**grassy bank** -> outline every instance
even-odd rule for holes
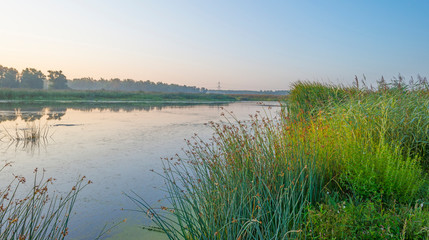
[[[168,93],[142,92],[131,92],[109,91],[88,91],[66,90],[41,90],[19,89],[8,89],[4,88],[0,90],[0,100],[23,100],[27,101],[34,100],[41,100],[50,101],[67,100],[69,101],[74,100],[83,101],[81,100],[96,101],[96,100],[103,101],[180,101],[196,100],[203,101],[235,101],[233,97],[218,94]]]
[[[140,101],[144,102],[149,101],[157,102],[162,101],[180,101],[184,102],[197,101],[236,101],[238,100],[247,101],[279,100],[283,97],[268,95],[238,95],[216,94],[192,93],[170,93],[148,92],[141,92],[101,91],[89,91],[67,90],[45,90],[23,89],[16,89],[0,88],[0,100],[15,101],[43,101],[47,102],[54,101]]]
[[[255,115],[250,122],[242,122],[230,116],[221,124],[211,123],[215,133],[210,142],[201,141],[196,135],[189,143],[185,158],[165,159],[164,175],[168,196],[166,205],[155,208],[136,195],[129,197],[172,239],[427,239],[429,235],[429,182],[427,174],[429,167],[429,102],[427,85],[409,86],[395,84],[379,86],[379,90],[373,90],[312,83],[299,82],[294,85],[284,111],[274,116]]]

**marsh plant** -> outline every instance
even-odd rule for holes
[[[21,149],[26,151],[32,154],[37,150],[47,145],[52,135],[50,130],[50,126],[46,121],[43,125],[40,121],[36,122],[25,122],[25,126],[21,126],[17,123],[15,127],[5,127],[3,124],[3,130],[0,134],[0,141],[7,143],[6,149],[13,147],[16,149]]]
[[[230,116],[220,123],[210,123],[215,135],[208,141],[203,141],[197,135],[188,141],[184,157],[179,157],[164,159],[164,169],[160,174],[164,179],[167,196],[165,205],[155,208],[136,194],[128,196],[138,205],[140,211],[147,214],[170,239],[370,239],[378,238],[393,239],[423,239],[429,237],[428,182],[427,174],[428,164],[429,109],[428,90],[424,87],[408,89],[403,83],[386,84],[376,89],[350,87],[298,82],[293,88],[285,109],[274,116],[259,113],[251,116],[251,120],[244,122]]]
[[[34,122],[27,122],[25,127],[21,128],[19,128],[17,124],[14,130],[8,130],[7,128],[3,127],[5,133],[4,136],[5,137],[12,141],[33,142],[34,142],[38,141],[42,139],[47,139],[49,135],[49,126],[47,122],[46,123],[42,125],[40,121],[38,123]]]
[[[12,181],[0,190],[0,239],[17,239],[21,240],[28,239],[63,239],[67,236],[69,231],[68,226],[69,220],[72,213],[73,206],[79,193],[91,181],[86,181],[85,177],[79,178],[74,186],[72,186],[69,192],[61,197],[57,192],[49,190],[55,179],[51,178],[46,179],[44,171],[35,169],[34,174],[34,178],[31,182],[32,186],[27,194],[21,195],[23,186],[28,184],[25,177],[15,176]],[[1,170],[10,165],[8,162]]]
[[[277,120],[254,116],[250,123],[244,122],[219,124],[211,123],[216,132],[210,144],[196,137],[188,143],[187,157],[165,160],[164,176],[169,196],[167,206],[163,206],[159,209],[153,209],[142,199],[137,196],[132,196],[133,200],[163,229],[170,239],[285,239],[298,236],[302,230],[301,225],[304,219],[304,214],[308,205],[320,201],[320,194],[325,183],[319,172],[324,166],[319,166],[313,155],[308,153],[295,139],[284,137],[285,130]]]

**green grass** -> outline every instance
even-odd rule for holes
[[[317,114],[320,108],[328,107],[332,104],[342,103],[349,99],[350,96],[354,94],[356,95],[357,91],[353,88],[347,88],[347,87],[330,84],[314,82],[299,81],[292,84],[292,88],[288,97],[288,111],[291,116],[299,116],[302,114],[308,115],[312,115]]]
[[[18,89],[0,88],[0,100],[31,101],[186,101],[239,101],[276,101],[285,98],[281,96],[267,95],[249,95],[215,94],[193,93],[171,93],[149,92],[134,92],[112,91],[108,91],[98,90],[94,91],[86,90],[47,90],[25,89]]]
[[[70,101],[74,100],[81,101],[85,100],[90,101],[169,101],[186,101],[190,100],[211,101],[233,101],[236,99],[227,95],[213,94],[206,94],[174,93],[165,93],[143,92],[131,92],[109,91],[88,91],[66,90],[40,90],[18,89],[10,89],[2,88],[0,91],[0,100],[14,100],[27,101],[31,100],[48,101],[52,101],[65,100]]]
[[[129,196],[171,239],[345,239],[423,239],[428,236],[429,206],[428,164],[429,104],[427,89],[408,90],[404,87],[381,87],[379,91],[298,81],[292,90],[285,109],[275,116],[256,114],[249,122],[243,122],[230,115],[224,123],[211,123],[215,133],[212,139],[206,143],[197,137],[188,142],[188,149],[184,157],[164,160],[164,172],[159,173],[164,177],[168,196],[166,205],[155,209],[136,194]],[[346,211],[340,210],[338,206],[345,207]]]
[[[429,211],[423,210],[425,206],[418,204],[407,206],[399,205],[395,204],[388,207],[379,202],[368,201],[356,204],[351,201],[334,202],[334,201],[327,204],[325,203],[313,208],[308,211],[308,223],[306,231],[311,232],[314,239],[411,239],[429,239]]]
[[[422,165],[425,169],[429,169],[429,94],[427,89],[413,91],[411,90],[393,88],[382,91],[359,90],[354,87],[346,87],[322,84],[318,83],[303,83],[297,82],[292,90],[287,103],[290,117],[304,117],[321,115],[324,118],[331,118],[330,122],[339,125],[335,127],[348,127],[347,131],[353,131],[357,134],[366,134],[365,138],[371,139],[376,142],[381,139],[390,145],[398,144],[403,152],[404,156],[410,153],[412,157],[417,156],[421,157]]]

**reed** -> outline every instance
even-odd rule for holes
[[[293,89],[287,102],[287,106],[290,117],[309,116],[314,116],[321,114],[325,117],[335,118],[331,121],[343,121],[336,126],[340,128],[342,124],[351,128],[349,130],[365,132],[366,136],[376,142],[381,139],[391,145],[399,144],[405,157],[409,152],[413,157],[420,156],[422,167],[429,170],[429,93],[425,81],[421,86],[415,83],[410,86],[396,83],[386,84],[377,88],[382,90],[359,89],[355,87],[345,87],[319,83],[299,82],[293,85]]]
[[[85,177],[78,179],[76,183],[72,188],[65,196],[61,196],[49,190],[52,183],[55,179],[51,178],[46,180],[43,172],[40,177],[40,172],[36,168],[31,190],[24,197],[18,197],[18,192],[26,182],[26,178],[16,176],[5,188],[0,191],[0,239],[64,239],[68,234],[68,225],[72,210],[78,194],[86,185],[90,183],[85,181]]]
[[[161,227],[170,239],[285,239],[296,238],[302,234],[302,225],[305,221],[305,212],[309,205],[320,200],[322,189],[325,185],[324,170],[324,163],[317,161],[316,154],[309,151],[312,142],[302,145],[299,138],[291,137],[295,134],[277,118],[272,119],[255,114],[250,122],[228,121],[222,124],[210,123],[215,131],[212,142],[207,143],[196,137],[188,143],[187,158],[165,159],[165,170],[162,174],[165,180],[168,194],[168,206],[155,209],[136,194],[129,197]]]
[[[34,122],[26,123],[26,127],[24,128],[18,128],[18,126],[16,126],[15,131],[12,132],[3,126],[3,128],[6,134],[6,136],[9,140],[14,141],[20,142],[21,141],[26,143],[30,142],[34,142],[38,141],[42,139],[47,139],[49,135],[49,126],[46,121],[46,123],[42,125],[40,121],[39,121],[37,125],[36,122]]]
[[[288,112],[289,112],[291,116],[308,115],[312,115],[317,114],[320,108],[328,107],[333,104],[340,103],[347,101],[351,95],[358,93],[355,88],[349,87],[339,86],[331,84],[315,82],[299,81],[292,84],[290,93],[287,99]]]

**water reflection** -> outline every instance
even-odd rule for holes
[[[3,137],[1,143],[5,143],[4,144],[0,144],[0,150],[3,154],[9,151],[15,151],[13,152],[21,151],[25,152],[30,155],[32,156],[36,153],[40,153],[41,150],[46,150],[47,145],[49,144],[50,140],[49,138],[44,138],[37,140],[31,141],[27,140],[21,141],[17,141],[11,140],[9,139],[5,141]]]
[[[0,103],[0,122],[20,120],[27,122],[33,122],[41,119],[46,116],[46,120],[60,120],[66,114],[67,110],[75,110],[88,112],[97,111],[124,112],[161,110],[166,107],[171,108],[185,108],[198,105],[217,106],[227,105],[227,103],[212,102],[202,103],[182,103],[178,102],[168,103],[144,103],[128,102],[124,103],[112,102],[102,102],[80,103],[54,103],[50,104],[44,103],[11,103]]]
[[[146,103],[126,102],[128,103],[108,102],[72,103],[68,102],[45,103],[10,102],[0,102],[0,151],[4,153],[11,151],[22,151],[32,155],[46,149],[48,144],[54,140],[53,135],[56,127],[70,127],[82,125],[81,122],[71,123],[65,124],[57,122],[62,120],[66,116],[67,112],[109,112],[116,113],[123,112],[127,113],[137,111],[144,111],[146,112],[168,108],[187,108],[198,105],[213,106],[219,106],[226,105],[226,103],[180,103]],[[30,137],[33,135],[40,135],[36,136]]]
[[[12,121],[21,120],[27,122],[31,122],[40,121],[45,115],[47,120],[60,120],[66,113],[66,109],[52,109],[44,107],[41,108],[37,107],[18,107],[14,108],[6,107],[0,105],[0,122]]]

